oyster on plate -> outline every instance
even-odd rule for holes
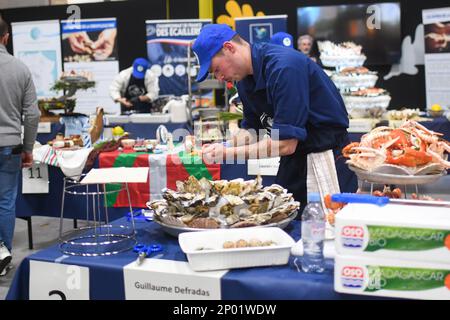
[[[204,178],[199,180],[191,176],[185,181],[176,181],[177,191],[166,189],[162,190],[163,199],[155,200],[146,204],[155,213],[156,219],[166,224],[181,227],[214,229],[219,228],[233,228],[255,226],[279,222],[286,219],[297,211],[300,205],[287,190],[276,184],[262,188],[262,180],[260,176],[253,180],[246,181],[242,179],[210,181]]]

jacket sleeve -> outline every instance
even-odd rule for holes
[[[125,71],[127,70],[124,70],[119,73],[114,79],[111,84],[109,89],[111,98],[115,101],[117,99],[121,98],[122,96],[121,90],[124,85],[124,82],[126,82],[126,76]]]
[[[245,129],[249,130],[250,129],[258,130],[263,129],[262,125],[257,114],[253,111],[255,107],[254,105],[248,97],[243,87],[239,82],[237,86],[238,90],[239,98],[243,105],[243,119],[241,122],[240,126]]]
[[[34,84],[32,78],[31,73],[27,72],[24,88],[24,94],[22,102],[22,110],[24,130],[24,137],[23,139],[24,151],[28,152],[32,152],[35,141],[36,140],[38,125],[40,117],[40,113],[37,102],[37,98]]]
[[[149,71],[146,72],[145,80],[145,84],[147,92],[146,96],[150,98],[151,102],[158,98],[160,89],[159,86],[159,77],[157,77],[154,73],[149,70]]]
[[[270,74],[270,78],[269,82],[274,84],[268,88],[268,92],[273,102],[274,108],[274,114],[272,130],[272,134],[278,133],[278,140],[282,140],[295,138],[301,141],[305,140],[307,136],[306,125],[310,108],[310,97],[309,90],[308,69],[306,64],[298,66],[285,68],[276,70]]]

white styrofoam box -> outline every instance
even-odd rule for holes
[[[170,121],[170,114],[133,114],[129,116],[130,118],[130,122],[133,123],[166,123]]]
[[[105,125],[117,124],[128,123],[130,122],[130,119],[128,115],[104,115]]]
[[[295,242],[286,232],[279,228],[275,227],[270,227],[262,228],[250,228],[220,229],[197,232],[180,233],[179,238],[179,243],[182,250],[187,256],[191,268],[196,271],[203,271],[263,266],[280,265],[287,264],[289,257],[291,248]],[[229,241],[235,242],[242,239],[248,242],[254,239],[262,241],[272,241],[276,244],[269,246],[236,248],[223,249],[224,242]]]
[[[367,295],[419,299],[431,299],[450,300],[450,265],[410,261],[395,259],[388,259],[377,257],[370,258],[359,256],[351,256],[337,255],[335,259],[334,282],[334,288],[337,292],[362,295]]]
[[[335,232],[335,246],[338,254],[351,255],[360,255],[372,257],[386,257],[443,263],[450,265],[450,209],[443,207],[415,206],[407,205],[391,204],[381,207],[369,204],[348,204],[336,215]]]
[[[325,240],[323,244],[323,256],[328,259],[334,259],[336,254],[335,247],[334,239],[332,240]],[[303,256],[304,252],[304,248],[302,239],[299,239],[291,248],[291,255],[296,256]]]

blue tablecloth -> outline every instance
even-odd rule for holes
[[[326,260],[327,270],[322,274],[309,274],[298,272],[293,262],[295,258],[291,256],[289,264],[283,266],[250,268],[246,269],[235,269],[228,272],[221,278],[221,296],[223,300],[237,299],[367,299],[372,297],[341,294],[334,291],[333,282],[333,260]],[[108,257],[85,257],[71,256],[62,260],[61,264],[84,266],[89,268],[90,299],[125,299],[123,267],[137,259],[136,253],[129,251]],[[137,224],[138,236],[138,242],[146,244],[159,243],[165,247],[161,259],[180,261],[187,261],[185,254],[181,251],[176,238],[168,235],[154,222],[142,222]],[[6,299],[29,299],[29,265],[31,260],[54,262],[63,255],[56,245],[25,258],[17,270]],[[297,241],[300,237],[300,225],[299,221],[294,221],[285,230]],[[115,223],[126,223],[124,218]]]
[[[40,216],[59,217],[61,213],[62,196],[63,188],[63,181],[64,175],[58,167],[49,166],[49,194],[23,194],[19,191],[22,189],[22,180],[19,181],[19,190],[16,203],[16,217]],[[73,195],[68,195],[65,199],[65,204],[64,217],[72,219],[85,219],[86,213],[85,201]],[[247,171],[247,164],[237,164],[233,165],[227,164],[221,165],[221,178],[229,180],[237,178],[252,179],[256,176],[248,176]],[[110,218],[113,220],[118,218],[130,209],[124,208],[110,208],[109,211]],[[272,176],[265,176],[263,179],[263,185],[269,185],[273,183],[276,178]]]
[[[16,217],[40,216],[59,217],[61,213],[61,209],[64,173],[57,167],[49,166],[49,194],[22,194],[22,177],[19,178],[19,190],[16,202]],[[115,124],[113,122],[110,126],[121,125],[125,131],[131,132],[133,137],[145,137],[151,139],[156,138],[156,131],[160,124],[154,123],[138,123]],[[86,210],[83,201],[76,197],[67,196],[65,200],[66,202],[65,207],[70,209],[64,210],[64,217],[72,219],[86,219]],[[59,123],[51,123],[51,133],[46,133],[38,134],[36,140],[43,144],[55,138],[58,132],[64,133],[64,125]],[[169,132],[178,129],[189,129],[188,123],[164,123]],[[123,215],[128,210],[125,208],[111,208],[109,214],[112,219],[116,219]]]
[[[157,123],[130,123],[118,124],[112,123],[107,127],[121,126],[125,131],[130,133],[132,138],[143,137],[150,139],[156,139],[156,129],[161,125],[165,125],[169,132],[171,132],[177,129],[184,129],[190,131],[192,131],[188,123],[172,123],[170,122],[161,124]],[[60,132],[64,134],[65,130],[65,126],[58,122],[54,123],[51,123],[51,133],[42,133],[38,134],[36,140],[42,144],[45,144],[49,141],[55,138],[56,134]]]
[[[20,180],[19,191],[16,203],[16,215],[19,217],[25,217],[34,215],[56,217],[60,216],[63,182],[64,176],[59,168],[49,166],[49,194],[21,194],[21,178]],[[221,166],[221,178],[227,180],[236,178],[251,179],[255,177],[247,175],[247,164],[225,164]],[[443,138],[450,141],[450,123],[445,117],[441,117],[429,122],[423,122],[424,125],[431,130],[443,133]],[[68,197],[66,205],[72,209],[65,211],[64,216],[67,218],[75,218],[84,219],[86,215],[84,208],[78,199]],[[127,128],[137,136],[143,136],[154,133],[159,124],[127,124],[134,126]],[[56,133],[62,130],[62,125],[58,124],[52,124],[52,134],[43,134],[38,135],[38,141],[45,143],[56,135]],[[118,218],[128,209],[124,208],[112,208],[109,213],[112,219]],[[263,185],[269,185],[273,183],[276,178],[272,176],[263,176]],[[169,130],[173,130],[177,128],[185,127],[187,124],[165,124]],[[342,176],[348,176],[348,167],[338,169],[338,175]],[[359,141],[362,134],[350,134],[350,141]],[[152,135],[148,138],[154,138]]]

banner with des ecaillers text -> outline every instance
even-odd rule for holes
[[[188,70],[188,49],[192,40],[196,38],[204,25],[212,23],[210,19],[189,19],[187,20],[150,20],[146,21],[147,52],[152,71],[159,77],[160,95],[173,95],[180,96],[188,93],[188,75],[194,78],[196,75],[196,70],[193,66],[199,63],[192,51],[190,56],[191,70]],[[192,90],[196,91],[196,86],[194,82]]]
[[[438,104],[445,108],[450,106],[450,16],[450,7],[445,8],[427,9],[422,11],[422,18],[424,26],[425,56],[425,69],[426,91],[426,101],[428,110],[434,104]]]
[[[50,90],[62,72],[62,64],[59,20],[48,20],[42,21],[16,22],[11,24],[11,30],[14,56],[23,62],[30,70],[36,90],[36,93],[39,99],[54,97],[58,93]]]
[[[116,18],[99,18],[97,19],[65,20],[61,21],[62,39],[62,49],[64,64],[64,71],[67,72],[75,71],[77,73],[84,72],[92,75],[92,80],[96,82],[96,87],[86,90],[78,90],[76,94],[76,103],[75,112],[82,113],[89,115],[95,113],[97,107],[102,107],[106,113],[120,113],[120,106],[112,100],[109,94],[109,88],[112,81],[119,74],[119,63],[117,43],[117,25]]]

